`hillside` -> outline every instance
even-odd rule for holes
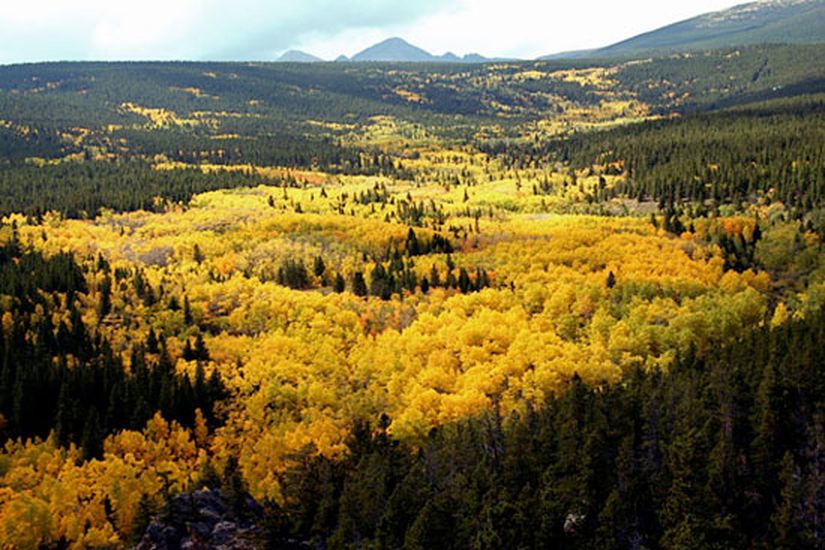
[[[16,211],[38,214],[54,208],[73,218],[107,207],[123,211],[148,207],[156,197],[184,202],[197,192],[248,185],[255,179],[243,172],[219,174],[170,170],[157,174],[146,161],[159,157],[187,166],[195,164],[279,166],[293,168],[318,168],[335,173],[377,174],[388,170],[393,158],[379,147],[378,163],[373,157],[373,140],[413,148],[426,144],[471,142],[488,147],[511,146],[526,139],[542,141],[567,136],[577,131],[605,129],[655,116],[692,113],[802,94],[825,92],[825,68],[816,62],[823,56],[823,46],[757,46],[699,56],[682,56],[638,63],[572,65],[562,62],[529,62],[465,66],[442,64],[406,65],[403,70],[377,70],[369,64],[65,63],[0,67],[0,202],[0,214]],[[59,162],[68,157],[95,161],[88,164]],[[126,187],[120,184],[125,173],[136,184]],[[67,193],[70,189],[90,192]]]
[[[535,61],[476,64],[389,61],[324,63],[186,62],[41,63],[0,67],[0,548],[147,548],[212,545],[239,548],[609,548],[818,548],[825,539],[825,363],[820,352],[825,333],[825,45],[755,45],[638,60]],[[411,45],[393,41],[365,56],[424,56]]]
[[[545,57],[549,59],[593,57],[625,57],[641,55],[662,55],[668,53],[692,50],[726,48],[755,44],[774,43],[819,43],[825,41],[825,0],[762,0],[706,14],[660,28],[603,48],[578,52],[569,52]]]

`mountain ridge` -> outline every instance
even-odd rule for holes
[[[744,46],[765,43],[812,43],[825,42],[825,0],[759,0],[754,2],[740,4],[727,9],[703,14],[649,31],[601,48],[558,53],[541,57],[541,60],[593,58],[664,54],[693,50]]]
[[[333,62],[392,62],[415,63],[483,63],[503,60],[499,58],[487,58],[477,53],[470,53],[460,56],[452,52],[447,52],[441,55],[433,55],[426,50],[414,45],[399,37],[391,37],[366,48],[350,57],[342,54],[335,58]],[[311,54],[298,50],[289,50],[278,58],[276,62],[295,62],[302,63],[321,62],[326,61]]]
[[[480,63],[500,61],[500,58],[487,58],[476,53],[470,53],[460,56],[452,52],[447,52],[441,55],[434,55],[423,49],[399,37],[391,37],[369,47],[357,53],[347,60],[353,62],[414,62],[437,63]],[[340,56],[339,60],[343,61],[345,56]]]

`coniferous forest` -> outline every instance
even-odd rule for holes
[[[289,491],[285,504],[273,506],[267,522],[267,533],[275,547],[294,539],[317,540],[332,546],[372,546],[392,548],[547,548],[750,548],[819,548],[823,535],[820,522],[825,488],[821,470],[825,424],[822,407],[823,367],[818,352],[825,328],[822,315],[773,329],[759,328],[702,359],[691,349],[665,372],[633,369],[621,384],[585,384],[574,374],[562,391],[541,403],[530,403],[523,413],[504,416],[498,408],[473,419],[432,429],[418,448],[410,449],[387,435],[388,418],[356,425],[348,437],[350,454],[344,462],[328,461],[307,448],[295,457],[297,464],[283,475]]]
[[[640,58],[476,63],[50,63],[0,67],[0,548],[418,548],[816,549],[825,547],[825,85],[822,45],[760,45]]]

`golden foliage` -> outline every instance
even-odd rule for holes
[[[721,226],[727,233],[753,236],[753,218],[725,218],[696,224],[695,231],[677,237],[656,229],[644,218],[573,214],[584,196],[616,179],[593,172],[572,176],[541,167],[506,169],[484,155],[465,150],[423,149],[397,162],[414,174],[414,181],[399,181],[380,176],[340,176],[269,168],[200,166],[202,170],[253,170],[264,176],[292,177],[293,186],[224,190],[197,195],[186,205],[169,205],[165,212],[104,213],[95,220],[65,220],[50,214],[37,226],[16,215],[22,240],[49,254],[69,250],[89,266],[102,254],[114,269],[137,270],[164,298],[147,306],[128,280],[114,287],[109,323],[97,318],[99,276],[89,269],[90,294],[82,296],[85,323],[111,340],[114,350],[127,360],[132,343],[144,340],[150,329],[164,336],[178,371],[193,374],[194,366],[182,358],[183,343],[200,332],[212,357],[206,371],[219,370],[230,391],[225,425],[210,435],[200,412],[192,432],[155,417],[142,432],[123,432],[106,440],[104,459],[80,462],[77,449],[58,449],[53,440],[10,443],[0,457],[0,536],[17,548],[33,547],[66,537],[76,547],[116,545],[132,530],[141,495],[159,497],[191,488],[210,455],[219,462],[234,455],[254,497],[281,498],[280,476],[297,452],[310,448],[329,457],[346,454],[345,437],[356,420],[390,416],[392,434],[415,445],[435,426],[477,414],[495,405],[505,414],[536,404],[563,387],[575,372],[588,383],[617,382],[631,367],[666,368],[691,346],[701,353],[767,318],[768,274],[726,272],[720,249],[706,239]],[[485,269],[493,284],[469,295],[443,288],[404,293],[386,301],[331,291],[331,274],[341,273],[347,281],[358,270],[368,278],[375,260],[406,239],[409,230],[400,205],[421,205],[426,212],[415,231],[422,240],[439,234],[453,241],[455,269]],[[315,257],[323,257],[328,273],[311,279],[310,290],[292,290],[276,283],[276,271],[285,259],[300,259],[309,267]],[[447,278],[447,256],[433,254],[409,259],[419,280],[434,269]],[[362,139],[390,140],[415,130],[378,118]],[[171,298],[189,304],[193,323],[186,324],[183,311],[166,307]],[[160,124],[174,123],[174,115],[139,110]],[[759,253],[779,263],[780,250],[764,246]],[[783,322],[789,312],[777,307],[773,322]],[[548,187],[546,196],[528,191],[534,184]],[[169,168],[164,159],[157,159],[157,169]]]

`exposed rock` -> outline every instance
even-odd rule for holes
[[[239,515],[233,512],[227,500],[220,491],[207,489],[179,495],[172,500],[167,507],[148,527],[140,543],[136,546],[136,550],[176,550],[180,549],[193,550],[205,549],[234,550],[251,550],[260,547],[261,533],[257,523],[263,516],[262,508],[249,496],[244,497],[243,513]]]
[[[563,528],[565,534],[572,535],[576,533],[583,524],[587,515],[576,512],[571,512],[566,516]]]

